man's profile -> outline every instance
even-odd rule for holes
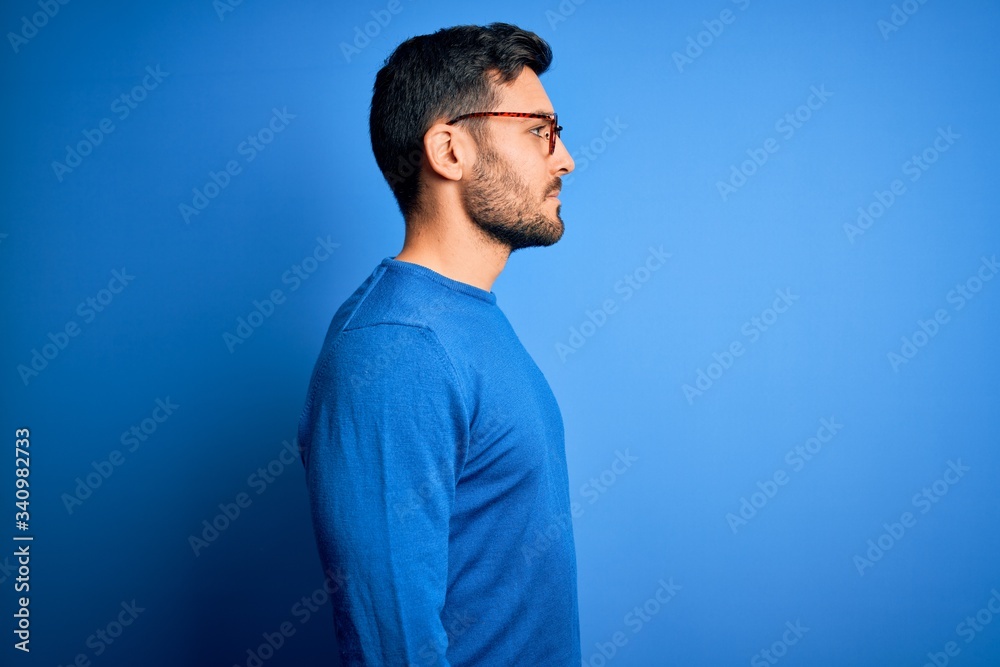
[[[315,532],[324,569],[345,574],[332,598],[337,639],[345,665],[580,665],[575,558],[562,418],[552,390],[498,306],[491,288],[513,250],[556,243],[564,232],[557,195],[574,162],[560,140],[557,115],[538,77],[551,65],[551,47],[537,35],[507,24],[460,26],[409,39],[396,48],[375,78],[369,122],[374,155],[405,219],[405,241],[398,255],[384,259],[335,313],[313,372],[298,430]]]

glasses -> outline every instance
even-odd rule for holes
[[[545,137],[548,141],[549,155],[553,155],[556,144],[556,138],[559,137],[563,128],[558,125],[556,113],[549,114],[535,113],[509,112],[476,112],[458,116],[447,122],[446,124],[450,125],[464,119],[481,117],[504,117],[544,119],[549,121],[549,128],[547,136]]]

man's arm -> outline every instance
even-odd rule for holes
[[[448,665],[445,655],[448,641],[441,619],[447,585],[449,527],[456,482],[466,455],[469,421],[457,375],[434,333],[428,329],[395,324],[382,324],[344,332],[319,370],[304,417],[302,436],[307,449],[306,470],[314,527],[325,570],[346,572],[345,585],[333,594],[335,623],[345,665]]]

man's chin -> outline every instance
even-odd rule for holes
[[[557,207],[556,215],[556,219],[553,221],[558,231],[554,235],[554,237],[548,245],[551,245],[559,241],[562,237],[565,231],[565,227],[563,222],[559,214],[559,207]]]
[[[544,236],[537,236],[532,239],[532,243],[520,247],[547,247],[555,244],[562,238],[564,231],[564,227],[560,221],[558,224],[558,231]]]
[[[530,223],[522,219],[512,226],[486,223],[476,218],[472,218],[474,223],[485,233],[495,241],[499,242],[508,247],[511,252],[524,248],[535,247],[546,247],[552,245],[561,239],[564,232],[564,225],[557,211],[555,217],[551,218],[547,216],[537,217]]]
[[[559,220],[558,225],[558,232],[549,244],[550,245],[554,244],[560,240],[565,232],[565,228],[561,220]]]

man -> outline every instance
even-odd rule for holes
[[[558,195],[562,178],[575,164],[558,137],[556,114],[538,78],[551,64],[551,48],[535,34],[498,22],[487,27],[460,26],[407,40],[392,53],[376,77],[370,115],[373,152],[405,219],[405,243],[397,256],[384,259],[335,314],[311,379],[299,431],[316,536],[324,568],[344,574],[333,596],[335,629],[343,660],[346,665],[580,665],[575,559],[561,413],[549,386],[499,308],[491,288],[514,249],[555,244],[563,233]]]

